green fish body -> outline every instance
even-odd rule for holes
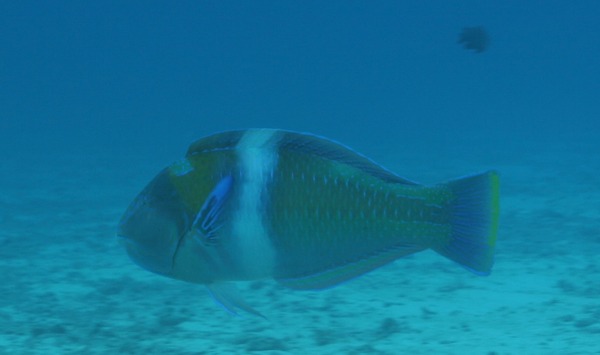
[[[258,314],[237,295],[228,281],[273,278],[283,285],[295,289],[320,289],[333,286],[405,256],[430,248],[478,274],[485,275],[491,271],[499,214],[499,182],[497,173],[492,171],[433,186],[424,186],[400,177],[381,167],[365,157],[340,144],[312,135],[272,129],[256,129],[219,133],[192,143],[185,157],[159,173],[131,204],[120,221],[118,235],[133,260],[146,269],[169,277],[206,285],[217,300],[234,313],[238,309]]]

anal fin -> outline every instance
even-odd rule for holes
[[[415,245],[402,245],[378,253],[369,257],[356,261],[314,272],[305,275],[280,277],[276,279],[277,282],[286,287],[294,289],[307,290],[316,290],[330,288],[380,267],[393,261],[401,257],[415,253],[426,249]]]

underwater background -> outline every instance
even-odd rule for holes
[[[101,1],[0,1],[0,354],[234,354],[239,353],[298,354],[600,354],[600,36],[600,3],[593,1]],[[252,127],[269,127],[315,133],[346,144],[406,178],[428,184],[494,168],[501,173],[501,216],[495,267],[490,276],[478,277],[430,251],[412,255],[337,287],[323,291],[293,291],[268,280],[241,284],[245,299],[267,317],[233,316],[216,306],[203,287],[153,275],[131,262],[115,237],[117,222],[131,200],[163,167],[183,156],[190,142],[217,131]],[[480,52],[468,49],[458,39],[463,28],[482,28],[490,41]]]

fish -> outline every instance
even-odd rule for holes
[[[220,132],[203,138],[190,145],[185,156],[160,171],[128,206],[118,225],[117,237],[134,263],[156,274],[205,286],[216,301],[233,314],[245,312],[263,316],[247,303],[235,286],[237,281],[272,279],[285,287],[298,290],[322,290],[338,285],[406,256],[430,249],[479,275],[489,275],[493,265],[499,218],[499,173],[492,170],[433,185],[423,185],[399,176],[343,144],[312,134],[276,129],[257,129]]]
[[[463,46],[467,50],[471,50],[477,53],[482,53],[487,50],[490,41],[489,36],[487,32],[484,27],[480,26],[470,27],[463,28],[459,35],[457,42]]]

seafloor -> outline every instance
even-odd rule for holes
[[[232,316],[214,304],[201,285],[187,284],[151,274],[132,264],[115,240],[115,226],[126,205],[160,167],[148,157],[41,157],[35,160],[9,159],[3,161],[0,189],[0,353],[13,354],[206,354],[259,352],[269,354],[600,354],[600,194],[599,181],[600,159],[566,153],[561,156],[519,155],[492,166],[502,173],[502,214],[495,269],[490,277],[477,277],[430,251],[408,257],[341,286],[322,292],[291,291],[268,280],[241,284],[248,303],[268,317]],[[389,167],[404,176],[429,183],[490,168],[483,160],[437,162],[434,167],[416,158],[393,165],[393,157],[385,157]]]

